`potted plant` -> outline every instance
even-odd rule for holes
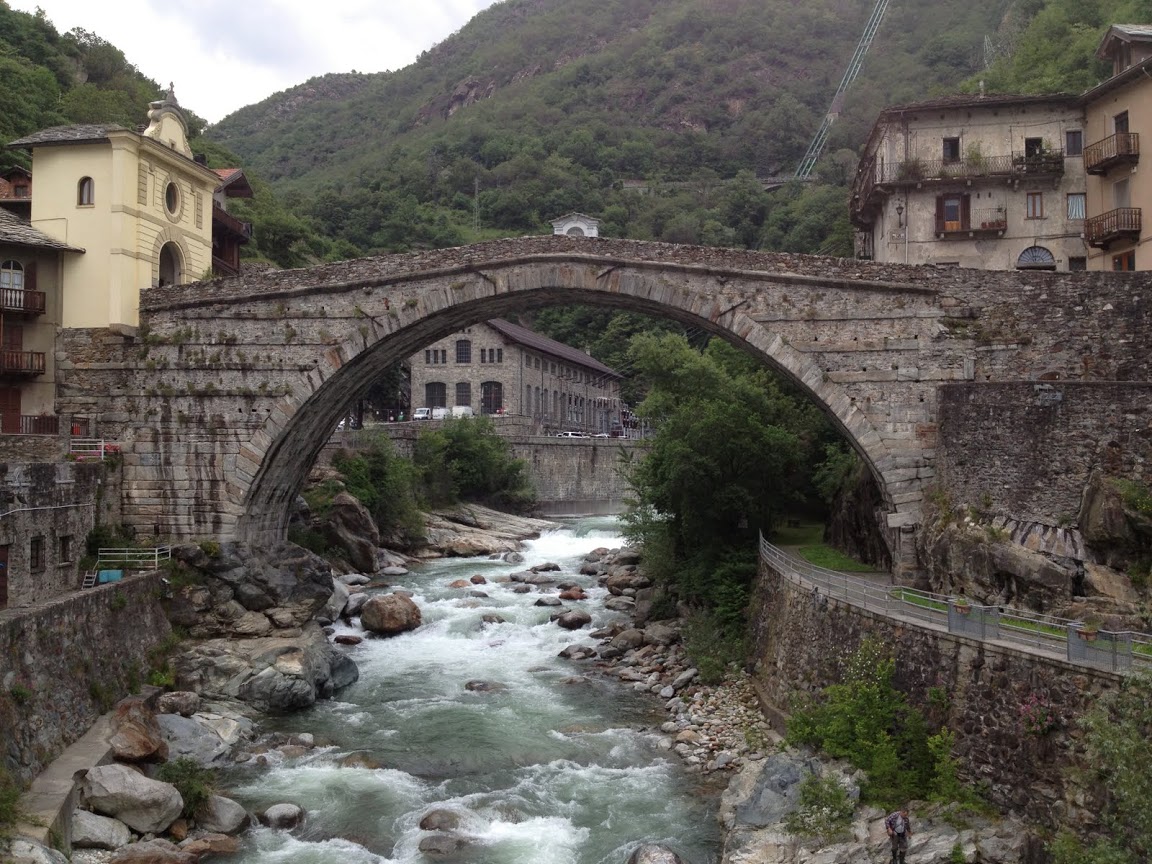
[[[1099,632],[1101,621],[1097,616],[1089,616],[1082,622],[1076,626],[1076,631],[1079,637],[1086,641],[1096,641]]]
[[[953,602],[954,607],[959,614],[966,615],[970,613],[972,606],[972,601],[964,595],[960,595]]]

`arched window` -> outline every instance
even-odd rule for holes
[[[22,265],[18,262],[14,260],[8,260],[0,264],[0,289],[7,290],[24,290],[24,270]]]
[[[1040,246],[1033,246],[1025,249],[1020,255],[1016,264],[1017,269],[1046,270],[1053,271],[1057,268],[1054,256],[1047,248]]]
[[[566,232],[567,236],[586,236],[584,230],[579,226],[574,225],[568,228]]]
[[[447,407],[447,395],[446,384],[442,382],[428,382],[425,386],[425,407],[432,408],[443,408]]]
[[[183,257],[179,246],[174,242],[168,242],[161,248],[159,260],[158,286],[183,284],[184,280],[183,263]]]
[[[471,349],[472,345],[471,340],[456,340],[456,363],[461,364],[467,364],[471,363]]]
[[[489,381],[481,383],[481,413],[486,414],[498,414],[503,412],[503,391],[501,383]]]
[[[456,384],[455,393],[455,405],[460,406],[471,406],[471,386],[470,382],[460,382]]]
[[[81,206],[90,206],[94,204],[94,180],[90,177],[82,177],[78,183],[77,192],[77,204]]]
[[[549,391],[546,387],[542,394],[542,413],[545,417],[549,416],[551,403]]]
[[[534,407],[533,416],[540,416],[541,412],[541,395],[539,387],[534,387]]]

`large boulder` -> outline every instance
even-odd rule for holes
[[[339,492],[333,500],[329,512],[320,526],[320,530],[329,542],[345,552],[350,564],[362,573],[375,573],[378,565],[376,549],[380,546],[380,535],[379,530],[369,511],[359,500],[346,492]]]
[[[121,821],[139,833],[161,833],[180,815],[184,801],[175,786],[151,779],[125,765],[112,764],[88,769],[81,787],[83,798],[93,810]]]
[[[197,825],[202,829],[211,833],[230,835],[236,834],[245,829],[250,822],[250,816],[240,804],[233,800],[219,795],[211,795],[195,814]]]
[[[335,621],[343,615],[351,594],[348,586],[338,579],[334,579],[332,596],[321,612],[322,615],[331,621]]]
[[[279,803],[266,809],[260,817],[262,822],[272,828],[287,830],[294,829],[304,821],[305,811],[296,804],[288,803]]]
[[[626,864],[683,864],[683,860],[678,854],[668,847],[662,844],[644,844],[633,851],[628,858]]]
[[[76,848],[89,848],[113,850],[129,844],[134,839],[130,830],[122,821],[83,810],[75,810],[71,822],[71,845]]]
[[[14,838],[9,844],[6,849],[0,850],[6,852],[6,857],[2,860],[6,863],[11,860],[19,864],[69,864],[68,858],[58,851],[47,847],[26,838]]]
[[[415,629],[422,623],[421,613],[417,605],[408,597],[398,594],[389,594],[372,597],[362,607],[360,616],[361,624],[367,630],[382,635],[391,636]]]
[[[591,615],[583,609],[569,611],[562,614],[555,619],[557,624],[564,629],[573,630],[580,629],[591,624]]]
[[[1079,522],[1085,543],[1101,557],[1097,560],[1118,569],[1124,569],[1130,564],[1152,553],[1152,515],[1143,512],[1126,502],[1125,483],[1096,473],[1091,478],[1083,496]]]
[[[186,717],[176,714],[164,714],[157,718],[159,726],[168,745],[171,759],[189,758],[201,765],[208,766],[222,763],[231,751],[231,745],[220,736],[217,731],[194,717]]]
[[[130,697],[117,704],[111,719],[112,734],[108,742],[116,759],[126,762],[162,762],[168,759],[168,747],[162,735],[155,714],[142,697]]]

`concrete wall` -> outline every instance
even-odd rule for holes
[[[1051,525],[1074,525],[1089,476],[1096,471],[1152,485],[1152,382],[1082,382],[1038,382],[953,384],[939,388],[938,483],[956,505],[972,505],[1020,519]]]
[[[780,712],[775,719],[780,722],[797,695],[816,693],[831,684],[842,682],[843,665],[869,636],[890,649],[896,659],[895,684],[913,704],[929,715],[939,710],[929,703],[933,693],[947,696],[945,723],[956,735],[955,751],[966,779],[979,785],[992,803],[1048,827],[1091,824],[1097,814],[1092,805],[1094,790],[1077,786],[1064,770],[1077,763],[1082,734],[1074,723],[1102,694],[1121,686],[1121,676],[952,634],[941,629],[888,618],[823,596],[816,597],[788,580],[762,561],[751,610],[755,685],[766,703]],[[1057,728],[1041,736],[1030,735],[1023,726],[1020,707],[1033,695],[1051,705],[1059,718]]]
[[[152,573],[45,602],[25,609],[0,611],[0,752],[6,771],[25,782],[43,770],[64,748],[81,737],[102,713],[148,678],[150,653],[171,631],[157,598],[163,587],[160,573]]]
[[[0,463],[0,546],[8,546],[7,597],[0,596],[0,608],[28,606],[80,587],[79,560],[84,555],[87,535],[97,523],[116,524],[120,522],[121,483],[119,469],[107,467],[102,463]],[[32,568],[32,544],[39,544],[40,566]]]

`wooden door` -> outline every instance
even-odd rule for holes
[[[19,434],[21,421],[21,392],[19,388],[0,388],[0,434]]]
[[[0,545],[0,609],[6,608],[8,599],[8,575],[9,545]]]

